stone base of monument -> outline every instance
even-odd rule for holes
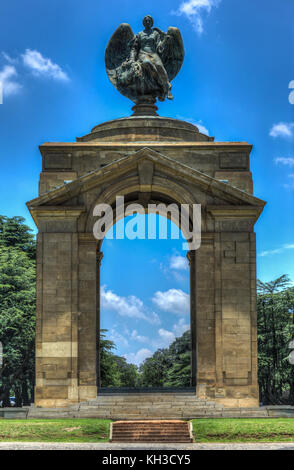
[[[114,397],[105,401],[105,397],[100,397],[90,402],[77,404],[62,408],[43,408],[34,406],[19,408],[0,408],[0,418],[11,419],[51,419],[74,418],[96,418],[118,420],[166,420],[208,418],[294,418],[294,406],[269,406],[245,408],[235,408],[237,407],[226,408],[222,405],[202,400],[195,400],[192,402],[188,398],[181,403],[176,397],[167,399],[166,393],[160,402],[153,402],[142,397],[141,405],[133,396],[123,402]]]

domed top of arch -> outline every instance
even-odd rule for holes
[[[108,121],[94,127],[90,133],[76,139],[79,142],[103,142],[111,140],[113,142],[158,142],[162,141],[171,142],[207,142],[214,141],[214,138],[201,133],[196,126],[188,122],[182,120],[157,116],[135,116]]]

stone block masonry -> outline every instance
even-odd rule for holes
[[[263,209],[265,202],[253,196],[252,175],[250,171],[250,159],[251,145],[245,142],[217,142],[201,133],[192,124],[170,118],[134,116],[101,124],[93,128],[92,132],[69,143],[46,143],[40,146],[43,161],[38,197],[27,204],[38,228],[37,247],[37,300],[35,405],[44,408],[63,408],[93,401],[99,394],[99,356],[96,351],[97,335],[100,325],[100,264],[102,259],[101,244],[93,236],[94,217],[93,210],[98,203],[114,204],[117,196],[123,195],[129,203],[149,203],[202,204],[202,243],[198,250],[189,252],[191,309],[190,307],[192,348],[191,361],[191,384],[195,390],[195,400],[211,401],[221,406],[231,408],[258,407],[256,307],[256,244],[254,226]],[[180,414],[187,408],[178,402]],[[156,412],[163,414],[154,404]]]

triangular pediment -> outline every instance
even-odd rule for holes
[[[208,194],[218,200],[218,204],[222,204],[243,206],[259,208],[259,214],[265,205],[265,202],[239,189],[218,180],[173,159],[159,152],[147,147],[145,147],[130,155],[115,161],[103,167],[92,171],[69,183],[65,184],[42,195],[28,202],[27,205],[30,211],[38,208],[52,206],[64,206],[76,197],[84,193],[102,185],[109,185],[131,173],[135,170],[139,176],[142,191],[149,191],[152,187],[152,182],[153,172],[162,173],[166,178],[175,179],[185,185],[193,186],[204,193]]]

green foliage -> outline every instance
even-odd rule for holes
[[[170,345],[169,349],[172,359],[172,363],[171,367],[168,371],[167,377],[166,386],[181,387],[186,387],[190,386],[191,380],[191,350],[190,345],[191,337],[189,329],[188,331],[184,332],[182,336],[178,338]]]
[[[106,335],[105,334],[107,330],[101,330],[100,335],[100,365],[101,387],[136,387],[138,384],[138,374],[137,367],[133,364],[128,364],[125,358],[113,354],[112,350],[116,349],[114,342],[106,339]]]
[[[106,330],[101,330],[100,341],[100,363],[101,385],[104,387],[184,387],[190,385],[190,332],[188,331],[178,338],[166,349],[158,349],[151,357],[146,359],[139,369],[133,364],[128,364],[125,358],[116,355],[112,352],[115,348],[115,344],[111,341],[106,339]]]
[[[124,357],[116,356],[115,357],[117,367],[119,371],[120,377],[120,386],[123,387],[138,387],[139,383],[138,369],[136,365],[127,363],[126,359]]]
[[[168,372],[167,377],[166,386],[181,387],[186,387],[190,386],[191,376],[191,367],[190,363],[191,359],[191,355],[190,350],[180,353],[177,359],[172,365]]]
[[[3,345],[3,366],[0,372],[0,401],[3,401],[4,405],[9,406],[9,396],[14,393],[17,405],[27,404],[33,399],[34,365],[35,319],[35,263],[33,256],[35,251],[33,238],[28,227],[23,224],[24,219],[20,217],[9,218],[1,216],[0,221],[0,340]]]
[[[114,342],[106,339],[105,334],[106,330],[101,330],[100,337],[100,365],[101,385],[104,387],[120,387],[120,376],[116,360],[115,361],[115,356],[111,351],[116,348]]]
[[[288,358],[290,352],[288,347],[290,342],[294,337],[294,287],[288,287],[289,281],[288,276],[283,276],[269,283],[258,282],[258,298],[257,302],[258,314],[258,348],[259,368],[258,373],[261,401],[264,404],[290,404],[294,405],[294,367],[289,363]]]
[[[141,382],[144,387],[183,387],[190,386],[191,369],[190,362],[190,331],[186,331],[181,337],[177,338],[169,347],[169,348],[157,350],[151,357],[146,359],[140,367]]]
[[[22,217],[17,216],[10,218],[0,215],[0,246],[3,246],[17,248],[22,251],[28,254],[31,259],[35,259],[36,246],[34,237],[31,232],[33,231],[25,224],[24,225],[25,219]]]
[[[152,356],[146,359],[140,367],[141,385],[144,387],[163,387],[167,379],[168,370],[171,368],[172,364],[168,349],[158,349]]]

